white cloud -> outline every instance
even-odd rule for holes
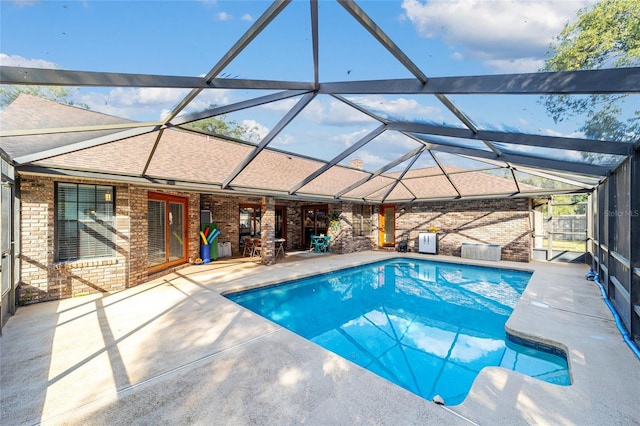
[[[305,108],[301,114],[305,119],[317,124],[326,124],[336,126],[344,126],[356,124],[361,124],[371,122],[371,118],[344,103],[334,100],[324,101],[317,98]]]
[[[548,128],[544,128],[546,129],[540,129],[539,132],[540,134],[548,136],[560,137],[575,138],[584,138],[585,136],[584,132],[577,131],[566,133],[560,132],[556,130]]]
[[[449,46],[455,46],[457,58],[464,57],[483,61],[488,66],[502,72],[512,72],[535,71],[541,66],[544,56],[553,37],[560,33],[565,23],[574,20],[578,10],[594,2],[595,0],[536,1],[520,0],[462,0],[440,1],[403,0],[402,7],[420,35],[427,38],[442,38]]]
[[[30,6],[37,4],[41,2],[41,0],[12,0],[9,2],[18,5],[19,7],[23,7]]]
[[[366,170],[376,169],[384,165],[389,163],[389,159],[385,157],[381,156],[376,153],[368,151],[362,151],[358,153],[359,159],[363,161],[363,165],[368,169]]]
[[[326,114],[323,118],[322,123],[325,124],[335,124],[339,125],[341,124],[345,125],[370,123],[373,119],[361,112],[345,104],[345,103],[334,100],[328,103]]]
[[[56,64],[52,62],[41,59],[28,59],[18,55],[8,55],[0,52],[0,64],[3,66],[9,66],[22,67],[35,68],[56,69],[61,68]]]
[[[324,116],[326,115],[325,111],[326,107],[322,101],[316,98],[305,106],[304,110],[300,112],[300,117],[315,123],[319,123],[323,121]]]
[[[369,123],[372,119],[355,109],[342,102],[335,100],[329,100],[317,98],[312,101],[302,110],[299,116],[316,124],[347,125]],[[296,97],[282,100],[277,102],[266,104],[260,107],[267,110],[279,112],[283,114],[289,111],[300,99]]]
[[[188,90],[181,89],[151,88],[116,88],[111,90],[106,98],[109,103],[115,106],[129,106],[138,105],[142,106],[149,105],[155,105],[169,103],[175,103],[187,94]]]
[[[386,98],[382,96],[363,96],[349,99],[375,112],[384,113],[397,118],[405,116],[410,117],[421,117],[426,120],[437,121],[442,121],[442,109],[440,108],[420,104],[416,99],[400,97],[393,99]]]
[[[78,92],[73,94],[72,98],[74,102],[87,104],[91,110],[134,120],[148,121],[162,119],[189,93],[189,89],[161,88],[115,88],[107,91]],[[224,90],[205,90],[196,99],[189,104],[189,108],[181,113],[182,114],[199,111],[209,108],[213,105],[229,104],[228,91]]]
[[[217,105],[225,105],[233,102],[229,95],[229,91],[221,89],[217,89],[213,90],[204,90],[189,104],[187,112],[193,112],[205,110]],[[179,100],[181,100],[183,96],[181,95]]]
[[[295,142],[294,137],[288,134],[284,134],[280,133],[274,140],[272,144],[274,146],[286,146],[284,147],[291,145]]]
[[[168,108],[165,108],[160,111],[160,119],[162,120],[169,115],[172,111],[172,110]]]
[[[221,21],[228,21],[232,19],[232,16],[229,14],[225,12],[219,12],[217,15],[217,19]]]
[[[464,60],[464,56],[461,52],[455,51],[457,52],[453,52],[450,56],[451,58],[459,61],[463,61]]]
[[[485,65],[501,73],[524,73],[537,71],[544,66],[544,59],[524,58],[517,58],[515,59],[490,59],[485,61]]]
[[[300,100],[297,98],[286,98],[288,99],[283,99],[275,102],[271,102],[260,106],[262,108],[273,111],[283,112],[287,112]]]
[[[394,131],[386,131],[364,146],[357,152],[357,156],[363,159],[366,170],[374,170],[386,165],[395,160],[404,154],[418,147],[417,142],[401,133]]]
[[[351,146],[356,142],[363,138],[371,130],[365,129],[359,129],[359,130],[351,132],[334,135],[329,139],[340,142],[344,147],[345,149]]]
[[[246,13],[241,18],[241,20],[251,22],[255,21],[254,20],[254,19],[250,14]]]
[[[252,130],[245,135],[245,139],[255,142],[262,140],[269,132],[270,130],[269,128],[256,121],[251,119],[242,120],[241,124]]]

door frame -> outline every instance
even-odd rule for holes
[[[16,201],[19,194],[19,189],[16,185],[14,170],[8,159],[3,156],[0,160],[2,164],[2,184],[0,192],[0,253],[2,257],[0,267],[0,281],[4,284],[0,286],[0,335],[2,335],[2,329],[9,317],[16,313],[16,297],[17,287],[20,271],[20,262],[18,258],[20,249],[20,239],[19,229],[16,225],[20,223],[20,212]]]
[[[189,250],[189,234],[188,229],[189,221],[188,198],[163,193],[149,192],[147,199],[149,200],[165,202],[165,243],[166,250],[169,250],[169,242],[170,238],[169,231],[169,216],[170,212],[169,203],[174,203],[183,205],[183,240],[183,257],[179,259],[148,267],[148,272],[157,272],[179,264],[186,263],[187,261]],[[168,255],[166,252],[165,257],[166,259]]]
[[[278,216],[278,212],[282,213],[281,214],[281,234],[279,237],[277,231],[275,234],[275,238],[283,238],[288,241],[287,234],[287,205],[280,205],[276,204],[275,209],[276,224],[275,226],[277,230],[278,222],[277,218]],[[286,241],[285,246],[286,248]]]
[[[378,243],[379,247],[395,247],[395,243],[396,219],[396,212],[395,205],[392,204],[380,205],[379,214],[379,234]],[[385,240],[387,222],[386,224],[386,217],[385,210],[388,209],[392,209],[393,225],[393,231],[391,235],[393,236],[393,241],[389,242]]]
[[[240,203],[238,206],[238,232],[240,236],[240,242],[246,236],[255,237],[258,233],[258,223],[259,225],[261,234],[262,218],[263,213],[262,209],[262,205],[258,203]],[[277,215],[279,211],[281,214],[281,236],[276,231],[275,238],[287,238],[287,205],[275,204],[274,213],[276,216],[276,228],[278,224]],[[249,229],[253,228],[255,231],[255,235],[250,233],[248,234],[243,234],[240,230],[240,209],[253,209],[251,220],[252,225]]]
[[[306,229],[307,227],[305,223],[307,216],[306,214],[307,210],[313,210],[313,233],[318,233],[318,228],[317,224],[318,218],[318,211],[324,211],[325,215],[324,219],[326,223],[326,225],[323,229],[327,232],[329,228],[328,222],[329,214],[329,204],[312,204],[310,205],[306,205],[301,207],[301,219],[302,217],[301,226],[301,248],[308,248],[310,243],[310,236],[307,236]]]

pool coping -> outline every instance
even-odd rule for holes
[[[17,424],[96,424],[134,422],[180,423],[271,424],[504,424],[636,424],[640,363],[623,341],[595,283],[585,280],[586,265],[476,261],[442,256],[379,251],[298,259],[289,255],[287,261],[270,266],[233,259],[204,267],[194,266],[134,288],[110,295],[94,295],[24,307],[5,325],[0,346],[2,366],[2,419],[15,419]],[[485,367],[477,377],[466,399],[460,405],[443,407],[416,396],[250,312],[221,295],[230,291],[313,275],[392,257],[409,257],[533,272],[531,280],[504,328],[513,335],[566,350],[572,378],[572,386],[556,386],[500,367]]]

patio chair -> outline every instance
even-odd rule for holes
[[[247,256],[247,255],[251,257],[253,254],[254,246],[253,239],[249,237],[244,237],[243,240],[244,242],[243,257]]]
[[[311,236],[310,247],[310,251],[315,252],[322,252],[324,247],[325,242],[325,238],[323,234],[318,236],[314,235]]]
[[[329,252],[332,253],[332,248],[330,243],[331,237],[332,236],[324,236],[323,240],[322,241],[321,251],[322,251],[325,253]]]
[[[260,256],[261,254],[261,239],[254,239],[252,243],[253,244],[253,248],[252,252],[251,257],[256,256]]]
[[[281,255],[283,259],[284,257],[285,259],[285,251],[284,249],[286,241],[284,238],[279,238],[275,240],[276,250],[275,257],[276,259]]]

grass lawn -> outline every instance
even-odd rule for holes
[[[553,240],[552,245],[553,250],[563,251],[586,252],[586,245],[585,241],[567,241]],[[537,248],[547,249],[548,240],[543,238],[542,246]]]

